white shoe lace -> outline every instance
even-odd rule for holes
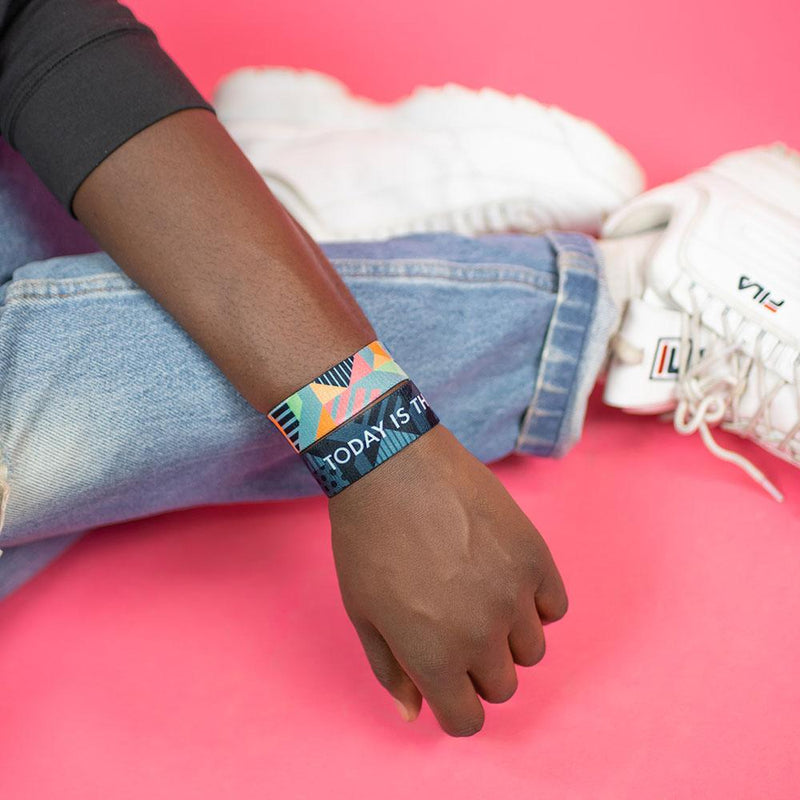
[[[687,436],[698,431],[706,446],[713,455],[740,468],[779,502],[783,502],[783,494],[752,462],[740,454],[722,447],[713,437],[709,426],[719,424],[722,428],[746,437],[755,438],[775,449],[775,443],[789,455],[790,443],[800,424],[786,435],[771,426],[770,408],[777,394],[788,383],[766,370],[762,349],[763,331],[756,339],[754,355],[750,356],[742,348],[735,329],[730,326],[728,308],[723,313],[723,337],[718,337],[702,324],[700,309],[695,302],[692,313],[682,312],[680,356],[678,370],[678,403],[673,416],[673,423],[677,432]],[[750,380],[755,380],[760,404],[749,417],[742,414],[740,402]],[[704,333],[711,344],[703,350],[698,346]],[[698,351],[693,364],[691,354],[693,342]]]
[[[720,459],[738,466],[777,501],[783,502],[783,494],[754,464],[741,454],[724,448],[714,439],[710,427],[716,425],[746,438],[756,439],[771,452],[800,466],[800,359],[795,363],[793,388],[797,396],[797,423],[787,432],[775,428],[771,421],[771,406],[779,392],[790,384],[764,366],[763,331],[756,340],[754,353],[751,357],[744,351],[737,331],[729,323],[728,309],[722,314],[724,335],[720,337],[702,323],[700,307],[695,303],[692,313],[682,312],[680,351],[677,380],[677,406],[671,414],[675,430],[684,436],[698,432],[709,451]],[[749,383],[754,380],[759,400],[758,408],[750,415],[743,414],[740,403]],[[632,364],[636,348],[618,336],[612,346],[617,358]],[[704,339],[708,344],[704,349],[699,346]]]

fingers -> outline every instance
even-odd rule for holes
[[[451,736],[462,737],[474,735],[481,730],[484,722],[484,711],[471,680],[466,672],[454,673],[440,672],[433,674],[415,676],[419,686],[442,729]]]
[[[545,655],[545,637],[541,622],[534,608],[530,612],[523,618],[518,619],[512,627],[508,639],[510,651],[515,663],[525,667],[536,665]]]
[[[452,736],[468,736],[478,732],[482,727],[484,719],[483,707],[467,674],[453,675],[434,669],[425,675],[417,677],[417,681],[442,729]],[[395,699],[402,716],[407,721],[414,721],[420,712],[422,695],[417,687],[400,665],[385,640],[373,625],[366,622],[353,622],[376,678]]]
[[[368,622],[353,622],[371,667],[378,681],[390,693],[397,703],[399,713],[406,722],[415,721],[420,711],[422,698],[420,692],[397,661],[386,642],[377,630]]]
[[[505,638],[501,642],[473,660],[469,673],[473,684],[479,695],[489,703],[503,703],[510,699],[516,691],[518,683],[514,662],[508,642]]]
[[[544,625],[560,620],[566,613],[568,608],[568,599],[562,579],[555,565],[551,559],[549,567],[544,571],[544,575],[536,592],[535,600],[539,618]]]

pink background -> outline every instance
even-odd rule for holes
[[[338,600],[323,502],[188,511],[95,533],[0,608],[0,797],[18,800],[115,798],[497,798],[616,800],[678,798],[798,798],[800,787],[800,474],[753,447],[743,447],[789,496],[780,507],[732,467],[715,462],[698,440],[684,440],[655,419],[631,420],[594,402],[583,443],[561,463],[511,458],[495,470],[547,537],[567,582],[572,608],[564,621],[548,629],[548,655],[539,667],[522,671],[519,692],[509,704],[489,708],[485,730],[472,740],[451,740],[440,734],[427,710],[413,727],[400,722],[389,699],[374,681]],[[455,81],[529,94],[598,121],[642,159],[652,183],[671,179],[729,149],[781,139],[800,146],[798,98],[800,9],[796,0],[592,3],[496,1],[487,5],[428,0],[284,2],[137,0],[131,4],[158,32],[165,46],[207,94],[222,74],[240,65],[270,62],[332,71],[362,93],[391,100],[420,83]]]

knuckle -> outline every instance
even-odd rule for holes
[[[373,673],[379,684],[389,691],[397,685],[399,676],[397,674],[396,670],[389,665],[384,663],[371,663]]]
[[[471,715],[455,721],[446,728],[446,731],[450,736],[462,738],[472,736],[476,734],[482,729],[484,722],[484,716]]]
[[[535,665],[540,662],[544,658],[546,650],[546,643],[544,637],[541,637],[527,652],[523,653],[519,661],[521,666],[530,667]]]
[[[518,682],[514,678],[496,686],[490,687],[483,695],[486,701],[493,704],[499,704],[504,703],[511,699],[516,692],[518,687]]]
[[[443,647],[439,645],[430,645],[417,649],[409,661],[413,666],[414,671],[429,680],[435,680],[441,677],[450,671],[451,667],[451,657],[447,650]]]
[[[562,619],[567,613],[569,606],[569,602],[566,593],[562,592],[560,597],[554,605],[554,609],[550,618],[552,622]]]
[[[543,659],[546,649],[546,641],[544,632],[540,627],[524,626],[514,631],[509,641],[514,661],[517,665],[524,667],[532,667]]]
[[[486,652],[489,649],[493,633],[493,627],[485,622],[476,621],[463,633],[462,638],[471,654],[478,654]]]
[[[535,572],[541,571],[541,556],[539,544],[539,540],[532,536],[522,538],[519,544],[518,563],[529,567],[533,567]]]
[[[511,618],[515,613],[519,603],[520,583],[518,583],[513,586],[509,586],[507,590],[497,598],[495,606],[495,613],[499,619],[507,620]]]

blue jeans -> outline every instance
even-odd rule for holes
[[[178,325],[105,254],[97,251],[89,237],[49,196],[23,162],[5,146],[0,149],[0,464],[4,520],[0,536],[0,597],[13,590],[91,528],[189,506],[305,497],[320,492],[307,470],[271,423],[250,407]],[[443,422],[475,456],[489,462],[515,451],[544,456],[563,454],[580,436],[587,399],[600,369],[617,312],[609,298],[592,240],[580,234],[553,233],[543,237],[504,235],[471,239],[449,234],[411,236],[383,242],[327,245],[324,249],[390,350],[422,389]]]

